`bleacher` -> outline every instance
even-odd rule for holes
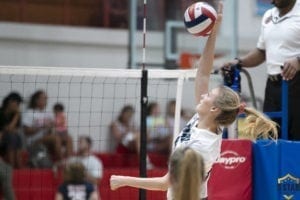
[[[13,175],[13,185],[17,200],[53,200],[57,189],[58,185],[62,183],[62,174],[60,170],[56,172],[51,169],[32,169],[26,168],[24,169],[14,170]],[[115,191],[110,191],[109,180],[111,175],[115,174],[131,176],[139,176],[139,161],[136,155],[113,154],[107,153],[96,153],[94,154],[102,160],[104,168],[104,173],[99,189],[102,200],[111,200],[115,199],[122,200],[129,200],[138,199],[138,190],[136,189],[126,187]],[[167,156],[153,154],[149,154],[149,158],[156,168],[148,171],[148,177],[163,176],[167,171]],[[147,199],[159,200],[163,200],[166,196],[165,192],[153,191],[149,191],[147,194]],[[25,153],[24,158],[27,157]]]

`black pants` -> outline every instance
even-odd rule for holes
[[[300,140],[300,73],[298,72],[294,78],[293,80],[288,81],[289,89],[289,95],[288,93],[289,101],[289,106],[288,113],[289,111],[288,122],[288,136],[290,140]],[[282,82],[281,80],[273,81],[269,79],[268,78],[265,93],[265,97],[263,109],[264,112],[281,111],[281,90]],[[281,120],[279,119],[274,119],[274,121],[275,121],[281,125]]]

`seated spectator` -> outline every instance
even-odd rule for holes
[[[4,155],[4,159],[14,168],[19,168],[21,165],[21,155],[20,155],[22,147],[22,140],[20,134],[21,121],[20,104],[22,102],[22,98],[17,92],[13,92],[7,95],[2,102],[2,105],[0,109],[0,141],[1,151]]]
[[[103,166],[101,161],[97,157],[93,155],[91,151],[92,145],[92,141],[90,137],[86,136],[80,136],[78,143],[78,155],[70,158],[68,159],[68,163],[79,162],[83,164],[87,171],[87,180],[95,185],[99,185],[103,174]]]
[[[66,166],[66,168],[64,172],[64,181],[59,187],[55,197],[55,200],[97,200],[99,199],[97,191],[93,184],[89,183],[86,179],[86,172],[85,168],[82,163],[78,162],[80,163],[72,163]]]
[[[45,92],[41,90],[37,90],[31,97],[29,104],[28,110],[24,114],[23,119],[24,133],[26,137],[26,143],[28,148],[34,147],[36,145],[45,145],[48,151],[52,156],[53,160],[60,160],[62,156],[61,155],[61,143],[60,139],[54,132],[54,120],[52,112],[46,112],[47,96]]]
[[[148,105],[147,112],[147,126],[148,142],[147,147],[149,152],[155,152],[165,154],[169,155],[171,146],[172,140],[172,134],[170,134],[169,130],[168,130],[165,118],[161,116],[160,109],[159,105],[155,102],[153,102]]]
[[[134,113],[134,109],[131,105],[127,105],[122,108],[122,109],[116,121],[113,122],[110,126],[110,131],[115,140],[117,144],[116,151],[118,153],[126,153],[124,154],[133,153],[138,153],[139,135],[133,124],[132,118],[133,118]]]
[[[66,114],[65,113],[63,104],[59,103],[56,103],[53,108],[54,116],[55,117],[54,122],[55,133],[59,136],[62,143],[62,147],[64,147],[63,155],[64,157],[68,157],[72,155],[73,153],[73,143],[72,139],[68,133],[67,122]]]

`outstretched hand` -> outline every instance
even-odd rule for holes
[[[124,186],[122,182],[122,180],[123,176],[112,175],[110,178],[110,186],[111,190],[117,190],[119,188]]]
[[[217,15],[217,19],[216,19],[214,27],[212,31],[212,33],[216,32],[218,31],[222,21],[223,15],[223,3],[221,0],[218,5]]]

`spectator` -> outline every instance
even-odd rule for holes
[[[56,133],[64,135],[67,134],[67,121],[66,116],[64,112],[64,108],[63,104],[59,103],[57,103],[53,106],[53,110],[55,119],[55,131]]]
[[[27,147],[32,147],[37,144],[41,144],[46,146],[48,150],[54,157],[54,159],[61,160],[61,143],[60,139],[57,135],[53,133],[54,131],[54,119],[52,113],[46,112],[47,96],[45,92],[41,90],[37,90],[31,97],[29,104],[28,110],[24,114],[23,120],[24,132],[26,139]]]
[[[66,169],[64,173],[64,180],[63,184],[60,185],[56,194],[55,200],[97,200],[99,199],[97,191],[94,186],[94,185],[86,181],[86,171],[82,163],[78,162],[80,163],[72,163],[68,165],[67,165]]]
[[[2,102],[2,105],[0,109],[0,142],[1,150],[3,153],[5,158],[9,164],[15,168],[19,168],[21,165],[21,155],[20,155],[22,147],[22,140],[20,134],[21,122],[20,103],[22,102],[22,98],[17,92],[12,92],[6,96]]]
[[[92,141],[90,137],[86,136],[81,136],[79,137],[78,146],[78,155],[75,157],[71,157],[67,163],[80,162],[83,164],[87,171],[87,181],[92,183],[96,186],[101,184],[100,183],[103,173],[103,166],[101,161],[97,157],[93,155],[91,151],[92,145]]]
[[[59,136],[62,143],[62,147],[65,147],[65,153],[64,157],[68,157],[72,155],[73,151],[73,143],[72,139],[68,133],[67,122],[66,114],[65,113],[63,104],[59,103],[56,103],[53,108],[54,115],[55,119],[54,121],[55,133]]]
[[[148,143],[147,147],[149,152],[155,152],[165,154],[169,154],[171,146],[172,139],[172,135],[169,131],[167,127],[165,119],[161,116],[159,104],[155,102],[151,102],[153,103],[149,103],[147,110],[147,127],[148,139]]]
[[[266,61],[268,77],[266,85],[263,111],[266,112],[281,111],[281,85],[282,79],[288,81],[289,87],[289,123],[288,127],[289,139],[294,140],[300,140],[300,125],[299,121],[300,117],[300,107],[297,105],[300,100],[300,75],[299,71],[300,67],[300,0],[278,0],[276,1],[272,1],[275,7],[266,11],[262,19],[261,32],[257,43],[257,47],[244,56],[224,64],[223,67],[227,68],[232,65],[239,64],[243,67],[254,67]]]
[[[116,121],[113,122],[110,127],[110,131],[115,140],[117,144],[116,151],[118,153],[126,153],[124,154],[133,153],[138,153],[138,148],[139,140],[138,142],[139,135],[137,131],[134,126],[132,118],[133,118],[134,113],[134,109],[131,105],[127,105],[122,108],[122,109]]]

